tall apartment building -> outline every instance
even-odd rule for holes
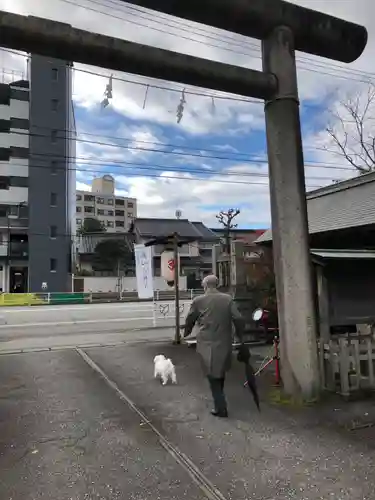
[[[105,175],[102,177],[93,179],[91,188],[91,192],[77,190],[76,195],[76,224],[78,229],[83,223],[85,218],[93,218],[97,219],[101,222],[108,232],[127,232],[133,219],[137,217],[137,200],[133,198],[128,198],[115,195],[115,179],[110,175]]]
[[[45,290],[52,292],[70,291],[73,254],[72,234],[75,235],[75,125],[72,98],[72,65],[60,60],[33,55],[29,58],[28,69],[29,79],[0,85],[0,287],[2,291],[37,292]]]

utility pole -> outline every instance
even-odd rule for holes
[[[174,233],[173,238],[174,265],[174,277],[175,299],[175,344],[181,344],[180,324],[179,289],[179,262],[178,241],[178,237],[177,233]]]
[[[233,223],[233,221],[240,213],[240,209],[229,208],[228,211],[220,211],[216,216],[220,224],[222,224],[224,229],[225,249],[228,256],[228,260],[226,268],[226,278],[227,286],[230,287],[231,285],[231,236],[230,234],[232,229],[238,227],[238,224]]]
[[[145,243],[145,246],[163,245],[168,252],[173,251],[173,281],[175,296],[175,327],[174,344],[181,344],[180,319],[179,274],[180,276],[179,255],[179,247],[186,244],[196,241],[196,237],[184,237],[175,232],[175,233],[165,236],[154,238]],[[171,266],[169,270],[172,270]]]

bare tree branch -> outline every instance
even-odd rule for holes
[[[334,148],[336,153],[343,158],[354,168],[361,174],[375,170],[375,136],[371,134],[371,112],[374,108],[375,104],[375,87],[371,82],[369,84],[366,95],[358,94],[347,101],[340,104],[341,111],[333,113],[333,118],[336,125],[327,127],[326,131],[331,139],[331,143]]]

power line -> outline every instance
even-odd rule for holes
[[[34,126],[34,128],[38,129],[51,131],[56,130],[67,134],[64,138],[77,140],[76,135],[95,137],[99,137],[107,139],[136,143],[147,144],[163,147],[168,147],[203,152],[219,154],[218,150],[167,143],[160,141],[154,141],[140,140],[133,138],[107,135],[84,132],[76,132],[75,130],[65,129],[57,129],[52,127],[42,126]],[[240,151],[232,152],[228,151],[228,155],[239,155],[249,157],[235,159],[230,157],[227,161],[236,161],[254,163],[268,163],[268,159],[263,156],[257,155],[253,153]],[[322,168],[333,168],[341,170],[348,170],[352,171],[353,167],[343,167],[334,163],[314,161],[314,162],[308,161],[304,166],[317,166],[322,165]],[[314,150],[322,150],[322,148],[306,147],[303,149]],[[11,133],[26,135],[30,135],[30,132],[25,133],[13,131]],[[335,153],[334,151],[325,149],[323,150],[329,153]],[[208,156],[204,158],[217,159],[214,157]],[[85,139],[78,139],[82,142],[85,142]],[[145,148],[142,148],[142,151],[149,151]],[[123,145],[124,148],[128,149],[128,146]],[[113,147],[117,147],[117,144],[113,144]],[[163,152],[168,153],[168,151],[164,151]],[[69,134],[72,134],[73,138]]]
[[[249,40],[246,36],[227,33],[223,30],[219,30],[211,27],[211,31],[198,23],[189,23],[180,18],[175,17],[148,9],[143,8],[129,4],[125,5],[114,0],[108,0],[104,3],[93,0],[89,1],[105,7],[108,3],[116,6],[117,10],[128,14],[129,10],[138,13],[147,14],[151,17],[142,17],[145,19],[155,23],[159,19],[163,20],[164,26],[166,20],[175,23],[176,26],[170,25],[172,28],[182,30],[186,32],[208,37],[217,41],[234,45],[239,46],[241,49],[245,47],[250,47],[257,52],[257,57],[261,59],[260,48],[260,44],[254,43],[253,39]],[[375,76],[375,74],[367,71],[347,67],[329,60],[330,67],[346,72],[350,72],[370,76]],[[301,56],[297,56],[297,61],[327,68],[327,63],[323,62],[319,59],[306,55]],[[243,54],[248,56],[251,54]],[[199,30],[202,34],[198,32]]]
[[[178,88],[169,87],[162,85],[153,84],[148,81],[142,82],[126,78],[116,76],[112,76],[113,80],[125,83],[141,86],[145,88],[151,88],[166,91],[180,93],[185,89],[185,94],[200,97],[207,97],[222,100],[252,104],[262,104],[263,101],[254,99],[235,97],[224,93],[220,94],[209,92],[200,92],[188,90],[182,86]],[[304,58],[308,63],[308,67],[298,66],[301,70],[314,72],[319,74],[341,78],[352,80],[361,83],[370,83],[371,78],[375,78],[375,74],[368,72],[361,72],[357,70],[347,68],[337,65],[338,68],[347,74],[342,74],[313,69],[315,65],[319,69],[321,66],[326,67],[323,63],[316,62],[312,59]],[[108,74],[104,74],[86,69],[75,67],[71,70],[103,78],[108,78]],[[19,56],[28,57],[26,54],[9,49],[1,49],[7,52],[12,53]],[[348,74],[359,75],[367,75],[363,78],[350,78]],[[101,13],[104,15],[114,17],[107,13]],[[250,54],[243,53],[243,55],[250,56]],[[81,5],[80,8],[88,8]],[[60,0],[63,1],[71,1],[69,0]],[[218,49],[223,47],[217,46]],[[301,64],[304,64],[303,59]],[[128,19],[122,18],[124,20]]]
[[[216,30],[213,29],[210,31],[202,26],[193,26],[179,18],[175,18],[155,11],[150,12],[146,9],[143,9],[129,4],[125,5],[112,0],[106,0],[107,4],[115,5],[117,11],[129,14],[129,11],[134,11],[137,13],[136,17],[150,21],[155,23],[159,22],[158,19],[163,20],[163,26],[168,26],[174,29],[177,29],[189,33],[191,36],[191,33],[211,39],[215,41],[220,41],[241,47],[243,47],[243,41],[242,43],[227,35],[221,34],[217,36],[213,35]],[[246,45],[248,45],[255,48],[255,50],[259,51],[259,47],[254,44],[246,40]],[[91,3],[97,4],[103,7],[107,5],[95,0],[90,0]],[[139,16],[139,13],[144,14],[148,14],[152,17]],[[176,23],[176,25],[171,25],[170,22]],[[168,34],[173,34],[169,32],[165,32]],[[149,27],[148,25],[144,25],[145,27]],[[200,30],[203,34],[199,33]],[[241,37],[245,39],[247,37]]]
[[[122,17],[74,2],[70,0],[60,0],[60,1],[107,16],[124,21],[159,32],[198,43],[202,43],[202,41],[193,39],[193,38],[158,28],[132,20],[127,17]],[[152,16],[164,19],[163,25],[169,26],[175,29],[207,38],[212,39],[216,41],[233,44],[243,48],[244,45],[230,37],[225,37],[228,39],[223,39],[219,36],[215,36],[207,33],[203,34],[198,33],[195,28],[184,28],[183,23],[179,22],[179,26],[174,26],[165,22],[166,17],[162,17],[156,13],[152,12]],[[228,47],[210,43],[205,41],[205,45],[234,53],[243,56],[257,59],[261,59],[259,48],[251,42],[247,42],[246,46],[254,47],[254,49],[249,49],[253,52],[241,52]],[[305,56],[298,56],[297,61],[303,64],[308,64],[308,66],[299,68],[308,71],[312,71],[331,76],[344,77],[336,73],[333,74],[312,69],[311,66],[326,68],[326,64]],[[128,11],[122,10],[120,5],[112,0],[106,0],[111,4],[116,5],[116,10],[125,13],[129,16],[129,10],[138,11],[137,17],[148,21],[155,22],[155,20],[149,17],[140,16],[139,13],[146,14],[146,12],[131,6],[123,6]],[[347,68],[341,65],[330,63],[330,66],[346,73],[351,74],[365,75],[374,77],[374,73]],[[89,0],[93,3],[106,8],[106,5],[95,0]],[[369,80],[364,80],[354,79],[357,81],[367,82]],[[173,22],[177,22],[172,18]]]
[[[54,170],[81,172],[97,174],[104,173],[115,175],[122,175],[134,177],[148,177],[160,179],[168,179],[187,180],[217,183],[226,183],[246,185],[261,185],[268,186],[269,183],[244,181],[236,181],[220,179],[212,179],[212,175],[223,178],[243,177],[264,178],[268,179],[267,173],[245,172],[237,172],[207,171],[195,169],[185,170],[175,168],[177,167],[130,162],[120,161],[122,163],[103,160],[103,163],[92,162],[82,163],[80,167],[55,166]],[[145,174],[127,171],[122,173],[106,170],[100,170],[81,168],[85,165],[92,166],[116,168],[123,169],[136,167],[139,170],[163,173],[162,175]],[[51,165],[39,164],[26,166],[21,164],[12,163],[12,167],[35,168],[39,168],[48,170],[52,173]],[[185,177],[168,175],[164,175],[166,172],[186,174],[197,174],[206,175],[206,178],[198,177]],[[305,180],[333,180],[338,181],[342,179],[333,179],[326,177],[311,177],[307,176]],[[35,156],[47,156],[52,160],[56,155],[39,154]],[[63,157],[67,160],[71,159],[76,161],[77,157]],[[317,188],[323,186],[308,185],[311,187]]]
[[[344,75],[334,72],[320,71],[313,69],[313,67],[322,68],[326,68],[326,63],[304,56],[298,56],[297,61],[303,64],[309,64],[299,68],[305,71],[310,71],[331,76],[350,79],[348,75],[356,75],[364,78],[354,78],[352,80],[364,83],[368,83],[370,79],[375,77],[375,74],[367,71],[348,68],[338,64],[330,63],[330,68],[344,72]],[[187,40],[202,43],[202,40],[195,40],[190,37],[185,37],[181,35],[130,20],[128,17],[113,16],[115,15],[105,12],[68,0],[60,0],[62,1],[84,9],[93,11],[100,14],[125,21],[167,34],[181,38],[186,38]],[[202,35],[195,30],[203,28],[187,29],[182,27],[182,23],[178,20],[171,18],[173,22],[179,24],[178,29],[202,36],[208,37],[218,41],[234,44],[243,47],[241,43],[234,40],[233,38],[226,36],[226,39],[221,39],[222,35],[216,37],[206,33]],[[250,42],[246,41],[246,46],[251,46],[257,49],[258,55],[256,56],[250,53],[239,52],[224,46],[211,44],[216,48],[233,52],[247,57],[260,58],[259,48]],[[167,19],[152,11],[153,18],[137,16],[149,21],[154,22],[156,17]],[[124,8],[135,11],[146,15],[146,11],[142,11],[133,6],[122,6]],[[117,10],[128,14],[130,12],[122,10],[120,5],[112,0],[106,0],[117,6]],[[180,92],[182,90],[158,86],[154,87],[170,91]],[[212,94],[191,92],[191,94],[208,96],[212,96]],[[148,85],[143,83],[128,80],[125,82],[141,85]],[[95,0],[90,1],[104,7],[107,5]],[[246,99],[228,98],[230,99],[251,102]],[[216,98],[227,99],[227,97],[215,95]],[[20,52],[7,50],[21,56]],[[174,29],[178,27],[167,24]],[[98,76],[104,76],[97,73]],[[253,101],[258,103],[260,101]]]
[[[95,8],[86,6],[70,0],[59,0],[62,2],[94,12],[106,16],[133,24],[144,28],[145,27],[154,31],[173,36],[186,40],[190,42],[195,42],[202,43],[202,40],[196,40],[193,38],[179,34],[176,34],[166,30],[148,25],[123,17],[112,14],[108,12],[104,12]],[[215,48],[219,48],[230,52],[238,54],[238,51],[233,50],[228,47],[222,47],[212,43],[205,41],[205,45]],[[91,3],[102,5],[104,8],[104,5],[97,2],[95,0],[91,0]],[[249,57],[249,54],[243,53],[242,55]],[[189,31],[189,30],[178,29],[185,31]],[[167,23],[166,26],[172,26]],[[216,37],[208,37],[214,39]],[[257,58],[259,56],[251,56]],[[194,33],[194,31],[190,31],[191,33]]]
[[[42,128],[64,133],[56,139],[68,140],[70,139],[76,141],[93,145],[107,146],[122,149],[133,151],[148,152],[152,153],[168,155],[168,154],[186,157],[201,158],[205,160],[208,159],[233,162],[261,164],[268,164],[268,159],[259,157],[247,158],[221,157],[223,156],[204,155],[179,151],[173,151],[149,148],[143,148],[135,146],[131,146],[99,141],[92,141],[75,137],[69,135],[69,131],[62,129],[56,129],[45,127]],[[351,167],[342,167],[334,163],[332,165],[328,162],[306,162],[304,167],[315,167],[341,170],[356,171]],[[11,134],[32,137],[41,137],[50,139],[50,135],[28,132],[12,131]],[[314,148],[318,150],[323,150],[327,152],[334,153],[334,151],[326,150],[323,148]],[[134,138],[132,142],[138,142]],[[157,144],[163,145],[163,143],[154,143]],[[123,139],[118,137],[117,139],[121,140]],[[64,158],[67,156],[60,155]],[[168,168],[168,166],[163,167]]]
[[[207,97],[222,100],[247,103],[252,104],[261,104],[262,101],[247,98],[235,97],[223,92],[221,94],[205,92],[200,92],[188,90],[186,85],[178,88],[169,87],[150,83],[149,81],[143,82],[138,81],[127,78],[123,78],[112,75],[112,80],[137,85],[145,88],[149,87],[154,89],[178,93],[180,94],[184,89],[186,94],[201,97]],[[75,72],[78,72],[100,77],[107,80],[110,74],[104,74],[86,69],[74,67],[70,69]],[[1,48],[1,50],[26,58],[29,55],[6,48]],[[150,78],[150,80],[158,80],[156,79]]]

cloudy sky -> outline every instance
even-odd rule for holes
[[[269,227],[270,218],[263,108],[262,102],[254,102],[209,90],[186,87],[183,119],[177,124],[176,112],[182,96],[183,85],[170,82],[158,81],[123,73],[113,73],[113,99],[105,109],[100,105],[111,71],[104,69],[76,64],[74,72],[74,98],[78,130],[77,159],[77,188],[89,189],[92,178],[102,172],[112,173],[116,178],[118,194],[136,197],[139,203],[138,215],[145,217],[173,217],[177,209],[182,210],[183,216],[215,225],[215,214],[221,209],[236,207],[242,209],[238,220],[240,227]],[[328,125],[337,123],[333,111],[341,111],[340,102],[360,93],[365,95],[374,76],[372,61],[375,51],[375,30],[369,22],[375,15],[373,0],[294,0],[298,4],[366,25],[369,32],[368,46],[360,59],[351,65],[332,62],[304,54],[298,54],[298,70],[307,190],[313,189],[357,174],[336,152],[325,130]],[[260,47],[257,41],[145,10],[113,0],[0,0],[1,9],[20,14],[40,16],[69,23],[76,27],[192,55],[260,70]],[[3,81],[25,72],[25,57],[1,50],[0,63]]]

